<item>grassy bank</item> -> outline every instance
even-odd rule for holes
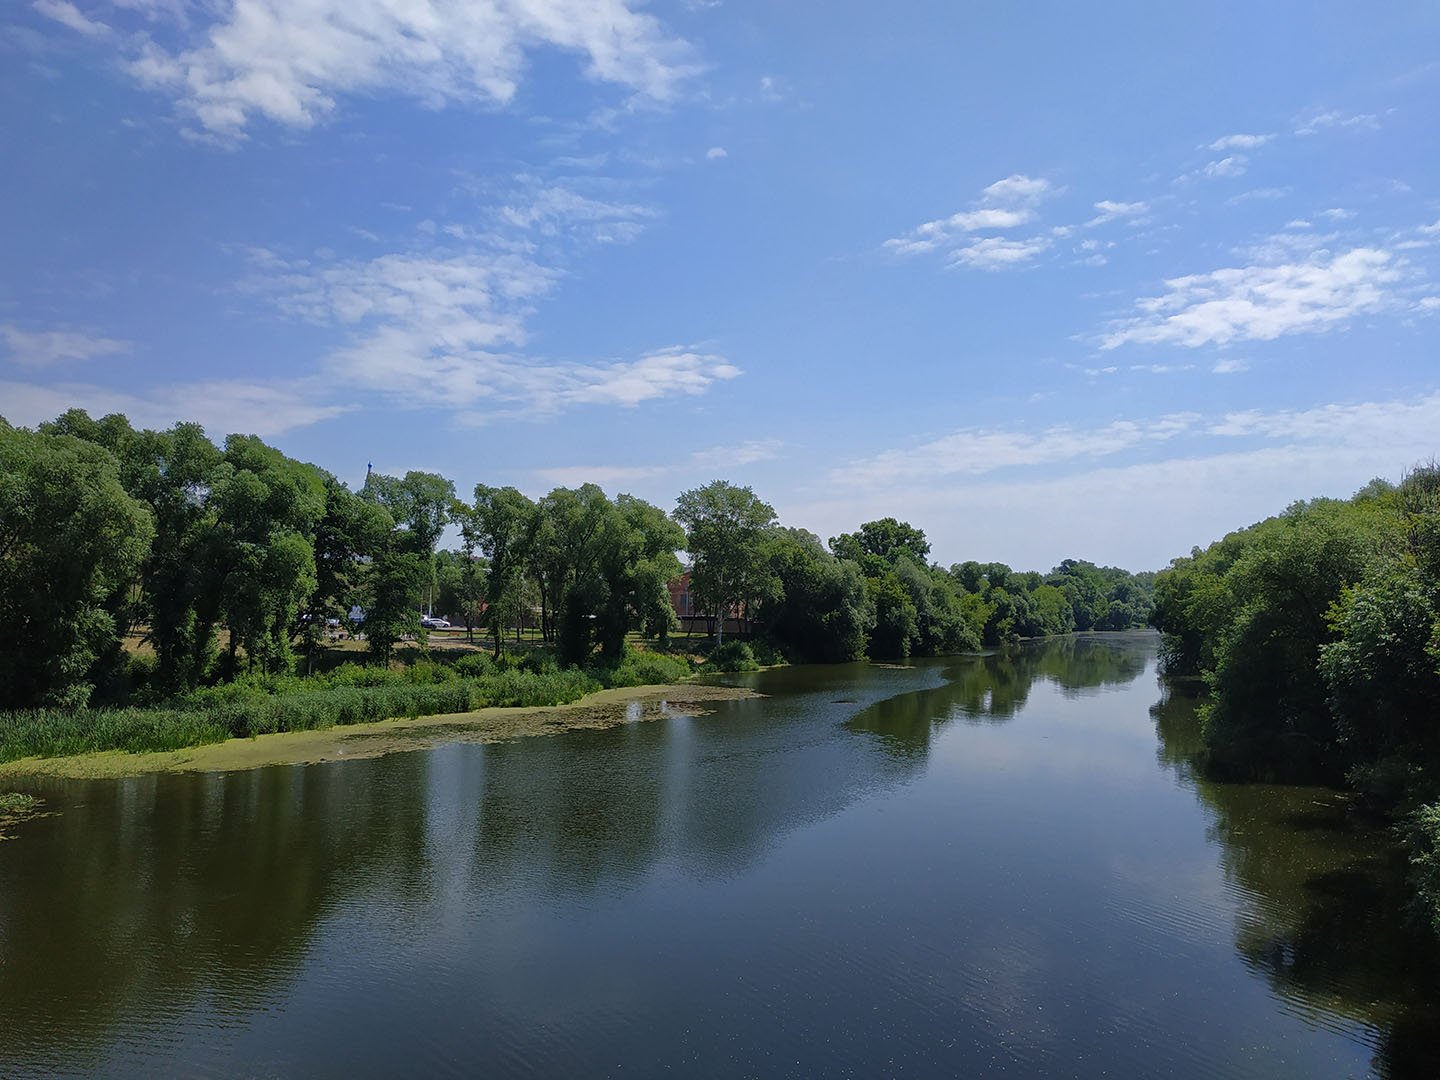
[[[401,670],[348,664],[325,674],[307,678],[284,676],[244,681],[208,688],[160,705],[74,710],[46,709],[0,712],[0,763],[31,757],[70,756],[98,751],[163,752],[273,733],[317,730],[394,718],[410,718],[460,713],[505,706],[541,707],[568,704],[604,687],[630,687],[675,682],[691,674],[687,661],[658,654],[630,654],[614,667],[558,670],[541,664],[500,669],[483,653],[470,653],[452,662],[418,661]]]

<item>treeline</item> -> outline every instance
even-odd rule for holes
[[[175,700],[207,685],[308,671],[325,649],[325,627],[361,608],[369,658],[386,665],[403,637],[423,637],[422,608],[452,613],[489,638],[498,659],[513,628],[532,621],[560,668],[624,663],[627,634],[638,632],[664,646],[677,624],[667,585],[682,573],[677,551],[690,555],[692,597],[722,633],[727,615],[746,621],[756,650],[793,660],[893,659],[967,650],[1017,637],[1144,625],[1154,578],[1068,560],[1047,575],[1015,572],[1001,564],[931,565],[924,532],[890,518],[822,543],[812,533],[780,527],[773,509],[747,489],[720,481],[681,494],[674,515],[630,495],[611,498],[593,484],[555,490],[533,501],[514,488],[477,485],[468,501],[437,474],[370,475],[359,492],[314,465],[298,462],[253,436],[231,435],[218,447],[193,423],[158,431],[137,429],[118,413],[97,420],[74,409],[33,431],[0,425],[0,708],[60,708]],[[121,646],[130,630],[141,629],[155,656],[138,659]],[[462,539],[457,551],[436,551],[452,525]]]
[[[1202,675],[1211,693],[1201,713],[1205,767],[1218,778],[1346,784],[1405,824],[1428,914],[1440,929],[1440,586],[1440,466],[1416,468],[1398,486],[1376,479],[1348,501],[1322,499],[1297,503],[1282,513],[1174,561],[1155,582],[1155,625],[1165,633],[1164,660],[1171,673]]]

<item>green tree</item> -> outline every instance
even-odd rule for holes
[[[802,662],[846,662],[863,658],[875,620],[875,610],[858,564],[832,556],[814,534],[798,529],[776,528],[770,539],[768,557],[771,571],[780,588],[760,606],[757,622],[760,630],[792,660]]]
[[[287,671],[293,666],[291,642],[301,614],[317,584],[312,537],[325,512],[324,476],[312,466],[297,462],[253,436],[233,435],[227,438],[222,460],[210,480],[209,504],[215,516],[211,529],[211,555],[222,589],[222,612],[230,632],[229,667],[234,672],[239,649],[244,649],[247,666],[271,673]]]
[[[513,487],[495,488],[480,483],[474,490],[474,504],[461,510],[460,521],[462,535],[468,548],[479,550],[489,560],[485,592],[485,622],[492,631],[496,659],[501,655],[504,629],[519,620],[523,596],[523,577],[528,555],[528,544],[534,528],[535,504]]]
[[[118,640],[116,611],[143,561],[153,535],[153,522],[144,505],[123,491],[116,457],[102,447],[70,436],[41,434],[15,429],[0,418],[0,657],[0,707],[44,705],[83,706],[91,699],[97,662],[115,651]]]
[[[680,494],[674,516],[686,529],[686,549],[692,560],[691,587],[700,607],[714,614],[717,644],[723,641],[724,621],[732,610],[748,612],[773,589],[773,579],[768,572],[764,539],[777,520],[774,508],[759,499],[749,487],[740,487],[721,480]]]

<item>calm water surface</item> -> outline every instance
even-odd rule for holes
[[[1194,702],[1156,679],[1153,635],[1072,636],[997,655],[885,667],[790,668],[737,678],[770,696],[718,704],[710,714],[488,746],[454,745],[373,760],[228,774],[31,785],[55,815],[26,823],[0,849],[0,1076],[729,1076],[1440,1077],[1437,956],[1398,919],[1395,859],[1386,838],[1325,790],[1210,784],[1193,776]]]

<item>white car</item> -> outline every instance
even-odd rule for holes
[[[441,629],[447,629],[451,627],[450,622],[443,618],[431,616],[424,616],[420,622],[422,627],[430,630]]]

